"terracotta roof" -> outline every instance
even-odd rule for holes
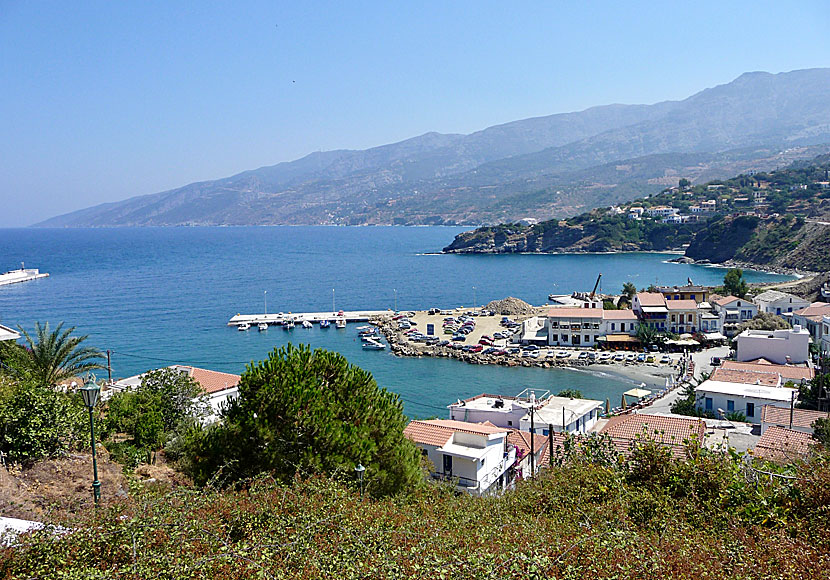
[[[176,368],[182,369],[201,386],[206,393],[210,394],[230,388],[235,387],[238,383],[240,379],[240,375],[232,374],[209,370],[191,366],[179,365]]]
[[[480,435],[489,435],[508,432],[507,429],[496,427],[491,422],[479,423],[470,423],[461,421],[441,419],[431,420],[412,420],[404,430],[405,436],[414,442],[431,445],[442,446],[450,440],[454,432],[462,432]]]
[[[794,314],[800,315],[816,322],[821,322],[822,317],[825,315],[830,315],[830,303],[814,302],[808,307],[795,311]]]
[[[719,297],[713,301],[720,306],[724,306],[729,303],[741,299],[731,295],[724,297]]]
[[[509,431],[507,441],[526,454],[531,447],[531,433],[514,429]],[[536,454],[548,446],[548,436],[538,434],[534,434],[533,441]]]
[[[697,310],[697,302],[693,300],[667,300],[666,305],[669,310]]]
[[[641,306],[665,306],[666,302],[665,298],[663,294],[658,292],[641,292],[636,295],[636,298],[639,302]]]
[[[607,435],[611,438],[618,450],[628,455],[632,446],[640,439],[646,438],[659,443],[672,446],[673,452],[677,457],[685,452],[685,442],[693,436],[697,437],[698,444],[702,444],[705,432],[705,424],[702,420],[639,414],[612,416],[599,433]]]
[[[785,381],[789,380],[798,381],[802,379],[811,380],[814,375],[814,369],[805,366],[783,365],[779,365],[763,359],[756,359],[758,360],[747,362],[742,362],[726,360],[722,362],[721,368],[725,369],[751,371],[766,372],[774,372],[780,374]]]
[[[548,315],[550,317],[585,318],[602,318],[603,314],[603,310],[598,308],[576,308],[564,307],[562,308],[553,308],[549,310]]]
[[[785,462],[804,457],[809,454],[810,448],[815,442],[809,434],[776,426],[770,426],[764,432],[756,445],[754,455],[762,459],[779,462]]]
[[[715,368],[708,379],[712,380],[730,383],[749,384],[753,384],[776,387],[782,384],[778,372],[750,370],[741,370],[725,368]]]
[[[804,428],[811,428],[814,421],[820,418],[830,418],[830,412],[823,412],[819,411],[794,408],[792,411],[792,423],[793,427]],[[769,423],[784,427],[790,426],[790,409],[769,405],[765,405],[762,409],[762,423]]]
[[[625,320],[623,321],[632,320],[637,320],[637,316],[632,310],[628,309],[623,309],[619,310],[604,310],[602,315],[603,319],[610,320]]]

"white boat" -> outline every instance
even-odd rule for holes
[[[375,327],[374,327],[370,325],[364,325],[357,327],[357,329],[355,330],[362,331],[367,331],[374,330]]]
[[[373,340],[377,340],[381,337],[379,333],[373,333],[371,334],[363,334],[359,335],[362,342],[368,342]]]
[[[323,319],[320,323],[320,328],[327,328],[331,325],[330,324],[329,320],[325,319]]]
[[[369,350],[382,350],[387,347],[377,339],[370,339],[363,343],[362,348]]]
[[[284,320],[283,325],[283,329],[286,330],[290,330],[294,329],[295,325],[294,319],[288,318]]]
[[[245,331],[249,330],[250,326],[250,324],[246,323],[242,323],[237,326],[238,331]]]
[[[24,263],[21,263],[21,268],[16,270],[11,270],[0,275],[0,286],[10,284],[28,281],[46,277],[48,277],[49,273],[40,273],[38,269],[25,269]]]
[[[307,320],[303,320],[302,325],[302,327],[308,329],[313,327],[313,323]]]
[[[344,318],[338,318],[335,323],[336,327],[336,328],[341,329],[346,328],[346,319]]]
[[[260,332],[262,331],[266,331],[268,328],[268,324],[264,322],[262,322],[258,324],[258,328]]]

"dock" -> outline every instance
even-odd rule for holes
[[[237,314],[229,319],[228,326],[238,326],[244,324],[253,326],[263,323],[270,325],[282,325],[287,318],[292,320],[297,324],[301,324],[304,320],[313,323],[318,323],[323,320],[327,320],[332,323],[339,319],[345,319],[346,323],[355,322],[366,322],[372,317],[393,313],[391,310],[368,310],[363,311],[316,312],[308,313],[294,313],[256,314]]]
[[[21,265],[21,269],[13,270],[0,274],[0,286],[23,282],[48,277],[49,273],[40,273],[38,269],[26,269],[22,263]]]

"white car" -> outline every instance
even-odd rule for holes
[[[561,350],[556,353],[556,358],[570,358],[570,354],[566,351]]]
[[[601,361],[607,361],[611,359],[613,355],[612,354],[607,352],[602,352],[597,358]]]
[[[625,360],[625,355],[622,353],[618,353],[614,355],[613,360],[616,361],[620,362]]]
[[[636,355],[633,353],[627,353],[629,354],[625,355],[625,360],[628,362],[635,362],[636,360]]]
[[[672,360],[670,356],[666,354],[661,357],[660,362],[664,364],[671,364]]]

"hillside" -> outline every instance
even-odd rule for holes
[[[552,220],[533,225],[507,224],[460,233],[444,251],[450,253],[469,253],[655,251],[685,248],[685,256],[689,259],[716,263],[739,262],[767,267],[819,271],[830,271],[830,156],[826,155],[770,173],[755,173],[693,186],[685,181],[658,194],[619,206],[596,209],[565,220]]]
[[[84,227],[153,225],[302,224],[380,224],[496,223],[528,217],[566,217],[613,202],[622,202],[659,191],[679,176],[702,180],[753,170],[770,170],[830,149],[830,69],[811,69],[778,74],[748,73],[730,83],[702,91],[686,99],[647,105],[612,105],[507,123],[467,135],[427,134],[401,142],[361,151],[344,150],[315,153],[298,160],[244,172],[224,179],[195,183],[173,190],[101,205],[50,219],[37,225],[53,227]]]

